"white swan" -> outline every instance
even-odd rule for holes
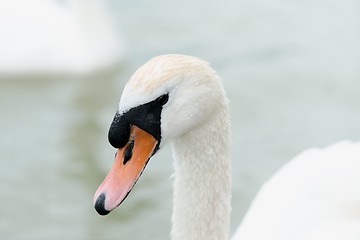
[[[99,70],[117,63],[123,59],[123,47],[120,40],[102,0],[31,0],[0,1],[0,74],[20,74],[32,72],[37,73],[60,73],[81,74]]]
[[[109,129],[109,142],[118,149],[113,167],[96,192],[94,198],[94,205],[99,214],[105,215],[115,208],[125,199],[144,169],[151,156],[168,143],[172,142],[175,165],[174,198],[171,237],[177,240],[229,240],[231,182],[231,174],[229,146],[229,136],[230,128],[228,103],[220,78],[206,63],[194,57],[179,55],[164,55],[152,59],[136,71],[125,87],[120,101],[119,108]],[[334,195],[322,194],[332,192],[334,183],[338,184],[336,190],[344,190],[334,196],[341,200],[343,196],[358,197],[351,202],[340,202],[347,205],[349,210],[360,206],[360,180],[356,171],[360,170],[359,161],[350,156],[349,160],[342,160],[345,166],[335,166],[331,163],[316,162],[314,157],[337,157],[329,148],[322,153],[315,151],[305,153],[282,170],[264,187],[234,238],[243,240],[258,239],[324,239],[307,237],[314,233],[319,235],[323,228],[315,229],[316,220],[331,220],[319,218],[323,211],[331,210]],[[353,222],[336,222],[359,227],[359,207],[357,212],[344,212],[343,218],[352,217]],[[346,148],[359,156],[359,144],[342,143],[334,149]],[[338,170],[348,171],[337,175],[335,180],[330,177]],[[352,233],[358,233],[360,228],[355,228]],[[336,182],[340,175],[344,180]],[[354,191],[357,195],[352,194],[354,186],[358,188]],[[337,213],[327,216],[338,217]],[[326,200],[319,204],[317,200]],[[349,184],[342,188],[341,184]],[[335,229],[327,229],[327,233]],[[307,186],[314,187],[307,190]],[[301,219],[297,217],[304,215]]]

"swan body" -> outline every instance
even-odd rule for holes
[[[179,55],[163,55],[154,58],[138,69],[126,84],[120,100],[119,106],[109,130],[109,142],[118,149],[113,166],[94,196],[94,206],[99,214],[105,215],[117,207],[126,198],[143,171],[150,158],[160,149],[168,143],[172,144],[175,171],[171,236],[173,240],[224,240],[229,239],[231,185],[230,140],[230,121],[228,103],[220,77],[205,62],[194,57]],[[279,171],[260,191],[243,222],[234,236],[232,240],[289,239],[309,240],[318,239],[340,239],[333,236],[345,236],[341,239],[359,239],[360,205],[360,161],[359,144],[343,142],[323,150],[310,150],[301,154]]]
[[[102,0],[69,0],[65,1],[49,0],[13,0],[0,2],[0,30],[1,34],[0,41],[0,74],[20,74],[32,72],[37,73],[62,73],[79,74],[95,71],[113,65],[122,59],[122,48],[119,37],[114,28]]]
[[[288,239],[305,240],[326,239],[330,240],[341,239],[351,240],[360,239],[360,143],[355,143],[343,141],[322,149],[309,149],[300,154],[282,168],[269,180],[262,187],[234,236],[233,240],[252,240],[269,239],[284,240]]]

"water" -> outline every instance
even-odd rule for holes
[[[153,56],[163,53],[181,53],[194,55],[209,60],[222,77],[230,100],[232,117],[233,197],[232,233],[238,224],[257,190],[265,180],[281,166],[302,150],[314,146],[322,147],[342,139],[360,140],[360,30],[359,4],[357,0],[337,1],[247,1],[221,1],[159,1],[155,3],[146,1],[127,2],[123,1],[109,1],[112,12],[127,44],[127,57],[122,65],[107,71],[83,76],[33,74],[14,77],[0,75],[0,114],[1,147],[0,190],[1,195],[0,216],[0,239],[168,239],[170,230],[172,166],[170,148],[165,149],[152,159],[142,177],[129,197],[121,207],[106,217],[98,216],[92,206],[93,193],[104,177],[112,163],[115,150],[107,143],[107,130],[114,114],[124,84],[137,67]]]

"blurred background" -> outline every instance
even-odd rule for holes
[[[134,189],[122,206],[108,216],[100,217],[93,208],[92,201],[93,194],[112,164],[115,151],[107,142],[107,131],[117,107],[123,86],[135,70],[153,56],[166,53],[179,53],[197,56],[210,62],[222,77],[231,103],[232,124],[233,194],[232,233],[238,225],[260,186],[280,167],[303,150],[310,147],[323,147],[343,139],[360,141],[360,2],[356,0],[272,0],[230,0],[220,1],[204,0],[160,1],[88,0],[0,0],[0,162],[0,239],[104,239],[169,239],[172,198],[172,162],[170,148],[166,148],[154,157]]]

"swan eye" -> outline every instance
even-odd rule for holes
[[[156,101],[159,105],[163,106],[164,105],[168,102],[169,95],[168,93],[163,95],[162,95],[156,99]]]

